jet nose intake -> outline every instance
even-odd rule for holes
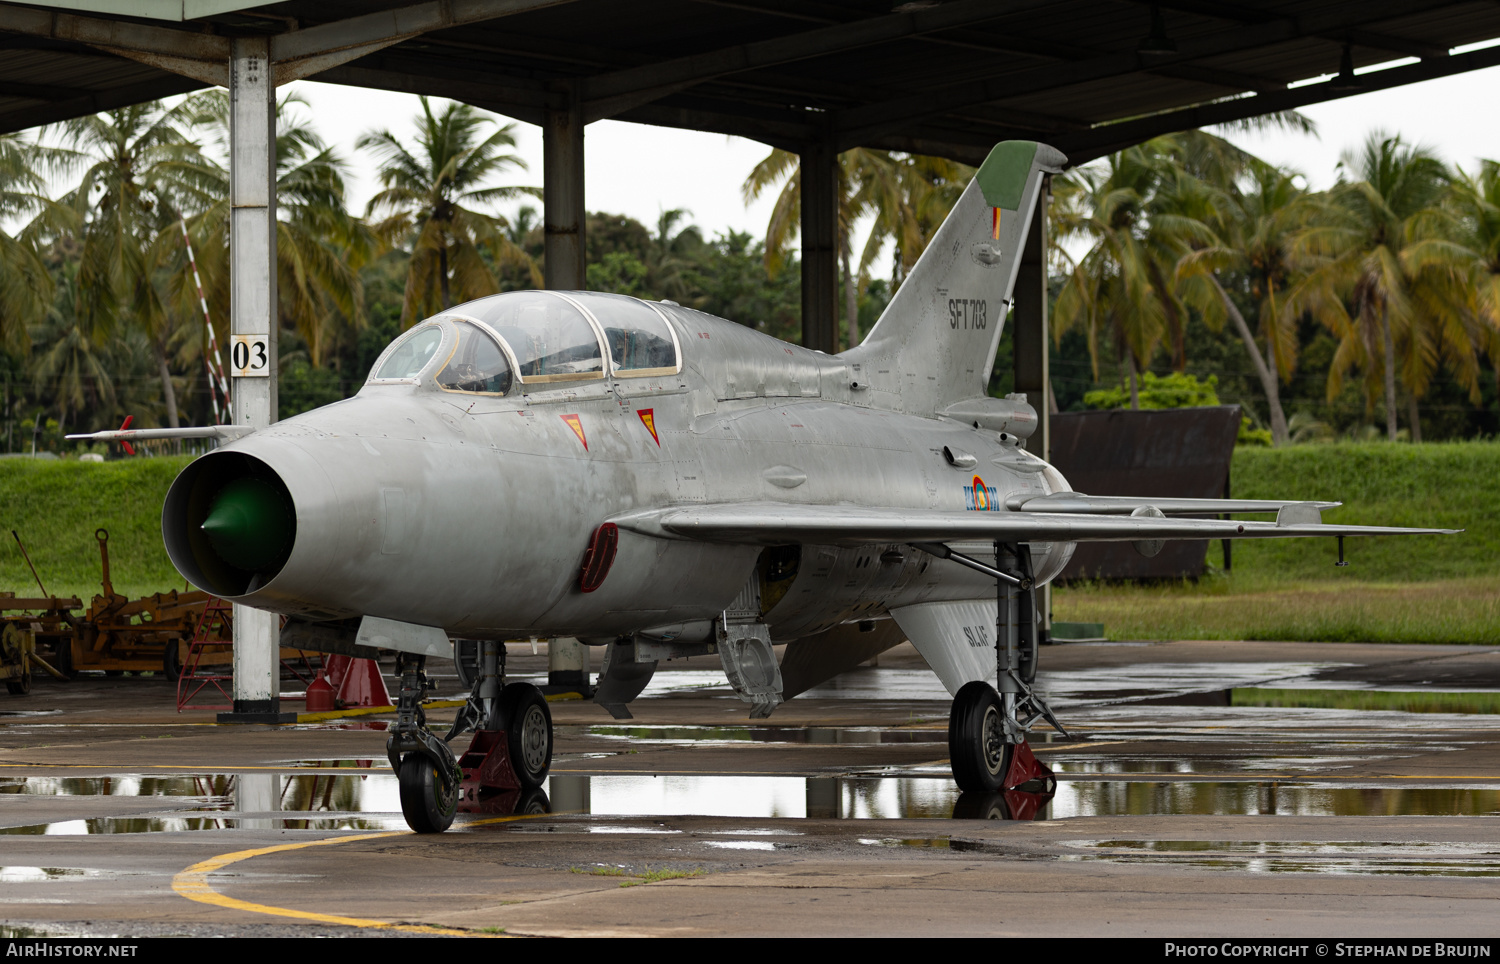
[[[240,478],[228,482],[213,499],[201,527],[216,553],[226,562],[240,569],[254,571],[269,567],[289,551],[295,530],[295,516],[282,491],[259,478]]]
[[[188,466],[174,481],[163,508],[163,535],[168,554],[177,569],[194,585],[222,597],[243,597],[270,583],[292,555],[297,535],[296,503],[282,478],[266,462],[245,453],[231,450],[209,453]]]

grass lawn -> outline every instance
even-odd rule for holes
[[[1500,513],[1500,442],[1422,444],[1356,443],[1236,450],[1232,472],[1233,495],[1246,498],[1295,498],[1344,502],[1323,516],[1332,523],[1462,528],[1457,536],[1386,537],[1345,540],[1349,567],[1337,569],[1334,540],[1242,540],[1234,544],[1232,573],[1212,572],[1197,583],[1146,586],[1093,584],[1058,587],[1052,609],[1057,620],[1104,623],[1106,635],[1117,640],[1170,638],[1471,643],[1500,643]],[[1211,564],[1222,559],[1215,543],[1207,556]]]
[[[65,460],[0,459],[0,562],[0,590],[34,596],[38,591],[10,532],[17,530],[47,590],[56,595],[78,595],[85,603],[100,590],[100,556],[94,532],[98,527],[108,529],[112,580],[116,591],[132,597],[186,586],[170,563],[162,543],[160,519],[162,503],[169,484],[192,458],[185,456],[130,459],[99,464]]]
[[[1216,576],[1197,583],[1152,586],[1100,585],[1063,586],[1054,591],[1053,612],[1057,620],[1103,623],[1110,639],[1201,639],[1313,641],[1379,641],[1413,643],[1469,643],[1500,644],[1500,575],[1418,582],[1374,582],[1355,578],[1312,581],[1235,574],[1228,577]]]

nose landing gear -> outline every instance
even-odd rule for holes
[[[457,811],[492,813],[547,813],[550,805],[541,787],[550,768],[553,746],[553,728],[548,705],[537,686],[518,682],[503,686],[503,642],[486,640],[478,642],[478,664],[470,695],[444,740],[429,731],[419,702],[428,687],[422,668],[425,657],[416,657],[403,671],[397,724],[391,730],[387,750],[399,778],[402,811],[410,827],[420,833],[439,833],[449,828]],[[475,734],[463,757],[455,759],[447,743],[465,731]]]
[[[387,751],[393,771],[397,773],[403,814],[411,828],[418,833],[440,833],[452,824],[463,775],[449,746],[428,729],[421,702],[431,685],[425,673],[425,656],[403,658],[401,665],[401,684],[398,699],[398,720],[388,733]]]

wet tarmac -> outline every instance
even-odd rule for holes
[[[1047,934],[1492,936],[1500,913],[1500,764],[1500,648],[1190,643],[1062,645],[1044,652],[1042,683],[1074,739],[1042,731],[1033,749],[1057,774],[1055,793],[960,795],[947,772],[947,696],[907,646],[783,706],[770,720],[752,722],[709,662],[666,668],[622,722],[585,702],[553,702],[558,748],[546,787],[479,806],[439,838],[406,833],[379,717],[272,727],[214,726],[211,712],[174,714],[168,686],[152,677],[38,683],[31,696],[0,705],[0,935],[381,933],[666,935]],[[544,672],[545,655],[513,647],[510,671],[519,678]]]

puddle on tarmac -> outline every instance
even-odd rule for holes
[[[1283,872],[1328,874],[1469,877],[1500,877],[1500,853],[1493,844],[1409,842],[1376,843],[1364,842],[1144,840],[1065,841],[1065,845],[1092,849],[1097,853],[1063,856],[1064,860],[1099,859],[1122,863],[1170,862],[1173,866],[1268,873]]]
[[[72,932],[54,928],[48,928],[8,924],[0,924],[0,938],[7,939],[43,939],[72,937],[77,936]]]
[[[777,849],[777,844],[772,841],[744,840],[732,840],[728,841],[705,841],[704,846],[717,849],[740,850],[773,851]]]
[[[943,837],[936,838],[861,838],[857,842],[863,845],[889,847],[910,847],[926,849],[947,849],[951,846],[949,838]]]
[[[546,784],[546,798],[528,804],[545,812],[627,817],[813,818],[818,819],[957,818],[1005,819],[1014,814],[1035,814],[1035,819],[1124,815],[1500,815],[1500,787],[1331,786],[1325,782],[1106,780],[1070,780],[1064,772],[1054,797],[1008,800],[1009,795],[961,795],[948,777],[832,777],[553,775]],[[160,802],[153,810],[0,828],[0,834],[71,835],[237,829],[377,830],[403,829],[397,780],[388,773],[244,773],[228,775],[7,778],[0,792],[23,795],[152,798]],[[616,828],[579,824],[576,832],[625,832]]]
[[[142,872],[104,870],[92,868],[67,868],[24,866],[0,866],[0,883],[42,883],[50,881],[61,881],[77,879],[112,879],[130,876],[140,876]]]
[[[1060,752],[1046,755],[1046,763],[1061,777],[1070,777],[1075,780],[1094,775],[1178,774],[1182,775],[1203,774],[1226,775],[1270,771],[1276,774],[1296,774],[1300,776],[1316,776],[1308,771],[1326,771],[1387,758],[1379,755],[1349,756],[1297,756],[1289,754],[1269,754],[1264,757],[1236,756],[1197,756],[1187,759],[1156,757],[1114,757],[1102,758],[1097,754],[1067,758]]]
[[[1049,816],[1186,815],[1416,816],[1421,815],[1500,815],[1500,788],[1444,787],[1331,786],[1314,783],[1287,783],[1196,781],[1168,782],[1144,781],[1072,781],[1060,779],[1056,794],[1049,807]]]

